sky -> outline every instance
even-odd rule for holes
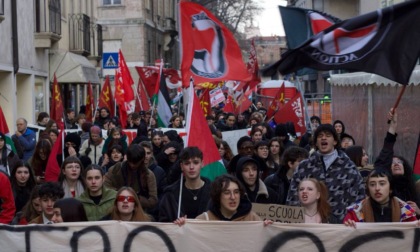
[[[262,36],[267,36],[276,35],[285,36],[284,32],[283,25],[281,21],[278,5],[286,6],[288,1],[280,0],[260,0],[260,4],[264,9],[259,16],[256,21],[259,25]]]

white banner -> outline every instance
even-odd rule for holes
[[[143,223],[108,221],[102,222],[64,223],[48,225],[39,225],[17,226],[0,225],[0,251],[84,251],[88,252],[95,251],[203,251],[289,251],[418,251],[420,239],[420,231],[417,227],[417,222],[405,223],[358,224],[356,229],[342,225],[320,224],[285,224],[277,223],[264,227],[263,222],[212,222],[188,220],[186,225],[180,227],[171,223]]]
[[[221,88],[216,88],[214,89],[209,91],[211,106],[212,107],[213,107],[224,101],[225,101],[225,97],[223,93]]]

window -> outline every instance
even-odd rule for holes
[[[119,5],[121,4],[121,0],[103,0],[103,5]]]

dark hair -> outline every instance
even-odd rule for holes
[[[63,173],[63,172],[65,169],[66,165],[73,163],[75,163],[79,164],[80,168],[80,173],[78,178],[82,183],[84,185],[82,174],[84,167],[82,163],[79,158],[78,158],[74,156],[70,156],[66,158],[65,158],[61,166],[61,171],[59,177],[59,181],[61,185],[64,180],[65,180],[65,176]]]
[[[45,197],[55,199],[53,198],[60,199],[64,196],[64,194],[63,187],[56,182],[47,182],[43,184],[42,184],[39,190],[39,197],[41,198]]]
[[[48,132],[48,134],[53,133],[58,137],[59,135],[59,131],[56,129],[49,129]]]
[[[211,200],[215,207],[219,208],[221,207],[220,200],[221,195],[229,186],[231,182],[236,183],[238,186],[240,193],[240,197],[242,198],[245,194],[245,189],[243,185],[238,178],[228,174],[224,174],[214,178],[216,179],[212,182],[210,192],[210,196]]]
[[[278,142],[279,144],[279,158],[281,161],[281,156],[282,156],[285,150],[284,147],[283,141],[278,137],[274,137],[270,139],[269,144],[269,155],[272,156],[273,154],[271,152],[271,146],[273,142]]]
[[[164,135],[162,131],[160,130],[158,130],[152,129],[151,137],[152,139],[157,135],[161,137],[165,136]]]
[[[29,178],[24,187],[27,191],[29,195],[30,193],[36,185],[35,177],[32,169],[28,163],[23,161],[19,160],[14,166],[11,171],[10,178],[11,185],[14,190],[19,187],[16,177],[16,173],[18,169],[19,168],[24,167],[28,169],[29,173]]]
[[[56,124],[58,128],[58,125],[56,121],[50,118],[51,119],[47,122],[46,127],[46,131],[50,130],[53,124]]]
[[[116,144],[112,145],[109,149],[108,147],[107,154],[110,159],[113,151],[114,150],[116,150],[122,154],[122,158],[125,155],[123,147],[119,144]]]
[[[256,132],[260,132],[262,136],[263,133],[261,129],[257,127],[252,127],[250,134],[252,137]]]
[[[192,146],[193,147],[188,147],[184,148],[180,154],[180,161],[187,161],[192,158],[198,158],[202,160],[203,160],[203,153],[198,147]]]
[[[367,178],[366,183],[366,195],[369,196],[370,196],[369,188],[369,184],[370,178],[387,177],[390,185],[390,197],[394,196],[393,195],[393,193],[394,185],[392,176],[390,172],[384,169],[380,168],[376,168],[370,172]]]
[[[101,171],[100,172],[102,176],[104,176],[104,172],[102,168],[98,165],[94,164],[91,164],[89,165],[84,169],[83,174],[83,178],[86,179],[88,171],[95,170]]]
[[[127,159],[128,162],[137,163],[145,158],[145,151],[142,147],[137,144],[132,144],[128,147],[126,155]]]
[[[354,145],[345,149],[345,152],[350,159],[355,163],[356,167],[360,167],[362,166],[361,161],[362,163],[363,151],[363,147],[361,146]]]
[[[248,136],[244,136],[240,138],[237,142],[237,150],[239,151],[244,143],[246,142],[250,142],[253,143],[251,138]]]
[[[34,171],[35,175],[40,176],[41,174],[42,176],[45,171],[46,166],[48,162],[48,158],[51,152],[52,148],[52,144],[49,140],[45,139],[41,139],[37,142],[32,158],[32,160],[31,164]],[[45,154],[46,158],[45,160],[42,160],[39,155],[41,151]]]
[[[258,148],[262,146],[266,146],[269,147],[269,142],[268,142],[264,140],[258,142],[254,145],[254,149],[257,150],[258,150]]]
[[[315,120],[319,123],[317,124],[321,124],[321,120],[320,117],[313,115],[315,116],[311,116],[310,119],[311,123],[314,119]]]
[[[46,112],[41,112],[38,114],[37,121],[37,122],[41,122],[44,118],[49,118],[49,114]]]
[[[285,151],[283,154],[281,164],[286,167],[289,168],[288,166],[288,162],[292,162],[292,163],[299,159],[307,159],[309,156],[309,152],[305,149],[300,147],[294,146],[292,146],[285,150]]]
[[[81,201],[77,200],[73,198],[63,198],[65,199],[60,199],[55,202],[54,204],[54,208],[60,208],[61,212],[61,216],[63,220],[63,222],[77,222],[88,221],[84,207]]]
[[[40,215],[33,206],[32,201],[35,199],[40,197],[39,192],[41,185],[36,185],[33,189],[30,195],[29,199],[25,205],[22,210],[23,216],[28,222],[37,217]]]
[[[335,130],[335,125],[337,124],[341,124],[342,126],[342,132],[340,134],[346,133],[345,132],[345,127],[344,123],[340,120],[336,120],[333,122],[333,126]]]
[[[313,140],[316,146],[317,139],[319,134],[322,132],[327,132],[332,134],[334,139],[337,143],[335,146],[336,150],[340,145],[340,141],[337,133],[334,128],[331,124],[320,124],[315,131],[314,135]]]

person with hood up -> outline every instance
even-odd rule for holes
[[[92,163],[94,164],[98,164],[100,159],[102,155],[102,150],[104,146],[104,142],[105,142],[102,137],[102,129],[95,125],[90,128],[90,135],[89,140],[84,142],[81,147],[80,150],[80,155],[89,157]]]

